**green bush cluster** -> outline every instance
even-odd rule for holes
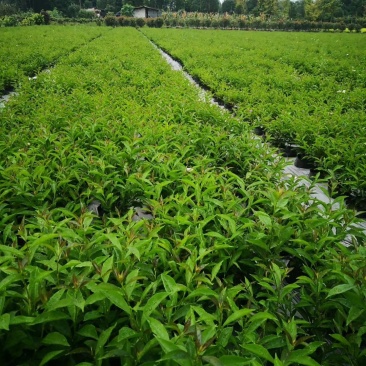
[[[47,12],[38,13],[29,12],[25,13],[19,13],[2,17],[0,17],[0,26],[7,27],[13,27],[19,25],[25,26],[36,25],[49,24],[49,19],[48,14],[45,13]]]
[[[362,28],[366,23],[365,19],[337,19],[333,22],[327,22],[303,20],[281,19],[266,19],[262,17],[257,17],[240,15],[192,13],[185,13],[181,14],[175,13],[163,13],[164,25],[167,27],[175,27],[204,28],[211,28],[253,30],[271,30],[294,31],[333,31],[342,32],[346,30],[360,32]]]
[[[104,19],[105,24],[108,26],[112,26],[113,27],[118,26],[127,27],[125,26],[138,27],[142,27],[146,25],[149,27],[157,28],[161,28],[163,26],[164,22],[162,18],[138,18],[122,16],[117,17],[113,16],[106,16]]]
[[[0,27],[12,27],[20,25],[22,26],[39,25],[43,24],[48,25],[52,22],[58,24],[66,24],[70,23],[77,24],[81,24],[98,22],[101,20],[96,17],[94,13],[88,11],[82,10],[78,12],[77,16],[70,18],[71,17],[66,17],[61,14],[56,9],[52,11],[42,11],[39,13],[28,12],[24,13],[17,13],[10,15],[0,16]]]
[[[45,24],[45,19],[43,15],[34,13],[30,16],[25,18],[21,21],[20,25],[24,26],[39,25]]]
[[[50,28],[38,27],[27,28],[19,27],[12,29],[3,29],[1,32],[0,57],[0,92],[16,87],[18,84],[24,81],[25,77],[32,77],[41,70],[52,65],[57,60],[77,47],[88,42],[93,38],[100,36],[103,30],[93,27],[88,27],[88,32],[85,32],[83,26],[66,28],[59,26],[54,26]],[[39,14],[32,14],[32,22],[41,21]]]

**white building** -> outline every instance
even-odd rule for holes
[[[161,11],[158,9],[153,8],[145,6],[141,6],[139,7],[135,7],[133,12],[133,16],[136,18],[155,18],[161,16]]]

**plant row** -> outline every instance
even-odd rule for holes
[[[335,18],[333,22],[315,21],[311,21],[303,19],[298,19],[275,17],[268,17],[263,13],[259,16],[232,14],[228,14],[189,12],[167,12],[162,14],[165,26],[178,26],[183,27],[187,26],[192,27],[203,27],[241,29],[281,30],[325,31],[334,30],[343,31],[347,28],[359,32],[361,28],[366,26],[366,19],[362,18]]]
[[[364,96],[366,84],[366,73],[361,61],[366,57],[363,45],[366,41],[361,36],[354,39],[345,34],[334,35],[320,34],[288,34],[232,33],[202,32],[191,30],[165,30],[157,31],[145,29],[145,33],[175,57],[181,60],[189,72],[212,90],[216,96],[228,106],[235,109],[238,116],[255,127],[265,127],[269,133],[271,141],[276,145],[283,148],[288,145],[297,145],[300,155],[307,156],[318,169],[332,178],[333,182],[332,189],[341,194],[363,198],[366,194],[365,147],[365,138],[362,132],[366,125]]]
[[[318,31],[333,32],[363,32],[364,22],[357,23],[352,21],[326,22],[319,22],[304,20],[266,20],[259,18],[249,18],[245,16],[196,16],[195,14],[184,17],[174,17],[166,16],[159,18],[147,18],[149,19],[121,16],[123,17],[117,17],[113,15],[108,15],[102,19],[98,18],[84,17],[71,18],[59,17],[54,18],[46,12],[40,14],[36,13],[27,13],[16,15],[5,16],[0,19],[0,27],[28,26],[54,23],[59,24],[85,24],[94,23],[100,26],[103,22],[108,26],[124,26],[141,27],[146,26],[155,28],[168,27],[201,28],[255,30],[305,31],[320,32]]]
[[[52,70],[22,84],[19,94],[0,111],[0,228],[1,236],[0,253],[0,358],[4,365],[43,365],[47,364],[92,365],[267,365],[311,365],[362,364],[365,360],[365,295],[364,234],[353,226],[358,221],[339,198],[339,211],[310,197],[308,190],[293,180],[282,180],[283,161],[274,155],[274,151],[251,138],[249,125],[210,104],[199,100],[198,92],[181,74],[172,70],[142,34],[131,28],[115,28],[61,60]],[[348,234],[352,240],[350,248],[341,244]]]
[[[28,28],[2,29],[0,40],[0,92],[15,87],[25,77],[32,77],[41,70],[51,66],[61,57],[78,48],[82,45],[99,36],[107,30],[94,27],[63,27],[57,26],[47,27],[39,27],[35,26]]]
[[[146,25],[153,28],[169,27],[196,28],[231,29],[254,30],[271,30],[294,31],[316,31],[335,32],[351,31],[360,32],[363,26],[358,23],[347,23],[339,22],[335,23],[327,22],[317,22],[293,20],[281,20],[277,21],[267,20],[263,20],[259,18],[248,18],[244,16],[239,17],[226,15],[218,17],[194,17],[196,16],[178,17],[150,18],[146,19],[140,18],[105,16],[104,21],[107,26],[125,26],[142,27]]]
[[[9,27],[24,26],[58,24],[94,24],[101,25],[103,20],[92,18],[68,18],[64,17],[54,18],[51,17],[46,20],[41,14],[35,13],[31,13],[29,14],[24,14],[9,16],[5,16],[0,18],[0,27]]]

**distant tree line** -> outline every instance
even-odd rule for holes
[[[272,19],[303,19],[311,21],[332,21],[338,18],[357,18],[366,17],[366,0],[224,0],[222,4],[217,0],[0,0],[0,16],[13,14],[20,11],[27,11],[31,9],[35,12],[56,9],[66,16],[73,17],[81,9],[95,7],[113,13],[120,11],[123,6],[127,4],[134,6],[139,6],[144,5],[168,11],[175,11],[184,10],[188,12],[215,13],[219,12],[233,14],[255,16],[260,16]]]
[[[42,10],[52,10],[56,8],[57,10],[66,16],[71,17],[81,9],[85,9],[94,7],[105,10],[108,12],[115,12],[120,11],[123,4],[123,0],[0,0],[0,15],[10,15],[8,14],[2,14],[5,8],[7,8],[13,12],[20,11],[29,11],[30,9],[35,12],[39,12]]]
[[[366,17],[366,0],[225,0],[222,4],[222,12],[250,15],[256,16],[263,15],[273,18],[284,19],[304,19],[314,21],[331,21],[336,18],[359,17]]]

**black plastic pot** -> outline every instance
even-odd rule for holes
[[[294,164],[297,168],[308,169],[315,169],[315,165],[313,161],[299,154],[298,154],[295,160]]]
[[[346,204],[348,208],[353,209],[357,211],[362,211],[357,216],[364,219],[366,218],[366,198],[364,197],[359,197],[355,195],[352,194],[345,199]]]
[[[315,168],[310,168],[310,171],[308,177],[311,179],[315,178],[318,174],[319,176],[319,178],[322,179],[326,178],[327,175],[324,171],[320,170],[316,169],[318,168],[313,169]]]
[[[295,145],[287,145],[284,147],[280,148],[280,152],[282,156],[287,157],[297,157],[298,151],[297,146]]]
[[[261,126],[259,127],[255,127],[253,131],[254,133],[255,134],[259,136],[264,136],[265,134],[265,128]]]

